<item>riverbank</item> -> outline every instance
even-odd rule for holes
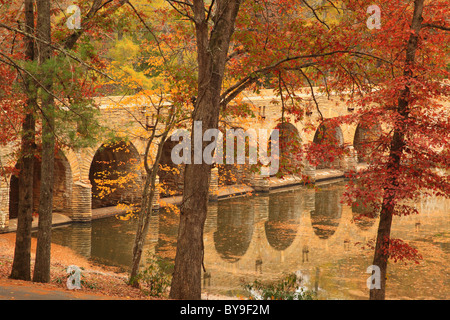
[[[231,185],[229,186],[219,187],[217,201],[235,197],[254,195],[260,193],[256,189],[248,185]],[[267,192],[275,192],[281,189],[296,187],[305,183],[298,177],[290,176],[281,179],[273,177],[269,179]],[[340,170],[326,169],[316,170],[316,185],[320,185],[326,183],[336,180],[344,179],[344,172]],[[112,207],[108,207],[92,209],[92,220],[125,214],[127,210],[113,206]],[[73,223],[72,219],[67,215],[56,212],[53,212],[52,224],[54,227],[63,225]],[[172,196],[174,197],[160,198],[160,206],[163,207],[171,205],[180,205],[182,201],[182,196]],[[10,219],[9,222],[8,228],[0,230],[0,234],[15,232],[17,228],[17,219]],[[38,219],[34,218],[32,224],[32,230],[37,230],[38,226]]]
[[[160,298],[146,296],[141,290],[127,285],[128,273],[124,273],[118,268],[94,264],[82,256],[74,252],[68,247],[52,244],[51,251],[51,279],[50,283],[38,283],[27,281],[9,279],[11,272],[14,252],[15,240],[15,233],[10,233],[6,234],[0,234],[0,300],[160,300],[168,298],[168,292]],[[69,265],[77,265],[82,271],[82,281],[80,290],[68,290],[66,283],[67,275],[66,271]],[[228,300],[234,298],[207,293],[202,294],[202,300]],[[36,239],[33,238],[31,249],[31,268],[33,271],[36,245]]]
[[[118,268],[95,264],[67,247],[58,245],[52,243],[51,252],[51,283],[38,283],[27,281],[8,279],[11,273],[15,243],[15,233],[8,233],[0,235],[0,300],[163,300],[168,298],[168,291],[162,297],[151,297],[145,294],[139,289],[133,288],[127,284],[129,274]],[[69,265],[77,265],[81,270],[81,290],[68,290],[66,283],[68,275],[66,271]],[[228,300],[233,298],[206,293],[202,295],[202,300]],[[31,269],[33,271],[36,246],[36,239],[32,237],[31,252]]]
[[[0,299],[20,299],[20,292],[29,292],[28,297],[33,300],[38,299],[58,299],[109,300],[113,299],[128,300],[146,300],[153,299],[143,294],[140,290],[127,285],[128,274],[121,272],[118,268],[96,265],[74,252],[69,248],[60,245],[52,244],[51,251],[51,282],[45,284],[26,281],[8,279],[11,272],[15,243],[15,233],[0,234],[0,285],[4,290],[0,295]],[[69,290],[66,285],[67,275],[66,270],[69,265],[77,265],[82,271],[82,290]],[[36,239],[32,237],[31,250],[31,268],[33,271],[36,246]],[[9,288],[9,291],[5,293],[5,288]],[[25,299],[27,296],[22,294]]]

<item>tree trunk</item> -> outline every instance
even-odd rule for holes
[[[33,82],[30,77],[25,76],[26,82],[26,90],[28,94],[25,119],[22,126],[21,157],[19,160],[19,193],[18,216],[14,256],[10,278],[30,281],[31,230],[33,207],[33,186],[34,164],[35,140],[35,129],[34,110],[37,104]],[[26,32],[34,34],[34,23],[33,0],[25,0],[25,24]],[[34,41],[30,38],[25,38],[26,51],[25,54],[27,59],[34,60]]]
[[[370,290],[370,300],[384,300],[386,291],[386,282],[387,264],[389,256],[389,245],[392,219],[396,203],[398,200],[396,196],[396,191],[398,187],[398,179],[399,169],[401,165],[401,156],[403,152],[405,144],[404,136],[406,128],[406,124],[397,124],[393,135],[387,168],[391,177],[388,181],[384,194],[377,236],[373,265],[380,267],[380,289],[374,288]],[[405,87],[400,93],[397,109],[402,122],[408,119],[409,113],[409,106],[410,88],[409,81],[413,76],[412,67],[415,61],[415,55],[418,44],[419,34],[422,24],[423,0],[415,0],[414,5],[414,10],[411,28],[415,32],[411,34],[407,44],[406,53],[404,76],[407,80]]]
[[[133,258],[129,280],[129,284],[137,288],[140,286],[137,278],[145,241],[147,235],[150,222],[150,217],[153,210],[153,200],[156,190],[156,178],[162,154],[163,148],[169,132],[166,127],[164,132],[160,138],[157,153],[151,168],[149,167],[147,162],[148,160],[150,147],[154,140],[156,131],[153,131],[151,138],[147,142],[146,150],[144,155],[145,163],[145,168],[147,176],[144,186],[137,229],[133,249]],[[171,124],[170,116],[167,124],[168,128]],[[156,125],[153,130],[156,130]]]
[[[145,183],[139,216],[138,226],[137,229],[133,249],[133,257],[130,275],[129,279],[129,283],[134,287],[139,287],[139,281],[135,278],[138,276],[140,263],[141,261],[143,249],[145,243],[145,239],[147,235],[149,226],[150,218],[153,208],[153,199],[155,192],[155,182],[156,174],[154,177],[153,174],[147,178]]]
[[[41,108],[43,113],[42,118],[42,150],[41,181],[39,205],[39,217],[36,256],[33,278],[33,282],[50,282],[50,277],[51,236],[52,222],[53,194],[55,143],[54,127],[55,123],[54,114],[54,101],[53,96],[47,93],[43,93],[42,104]],[[50,5],[50,0],[37,0],[38,13],[37,22],[37,30],[40,37],[44,40],[50,42],[51,38]],[[39,64],[43,64],[51,58],[51,49],[48,45],[38,42],[39,54]],[[48,92],[52,91],[51,75],[48,69],[44,67],[43,77],[47,77],[45,85]]]
[[[370,300],[385,300],[385,295],[386,277],[389,254],[389,243],[392,221],[396,198],[395,195],[397,184],[398,186],[397,176],[394,175],[390,180],[390,185],[393,186],[385,189],[382,208],[380,214],[380,219],[377,233],[377,237],[374,257],[373,261],[373,265],[380,267],[380,289],[374,288],[370,290]],[[389,172],[397,173],[400,166],[401,154],[403,152],[404,144],[403,135],[396,131],[394,134],[393,140],[389,157],[390,161],[388,167]]]
[[[198,92],[192,121],[201,121],[203,133],[208,129],[213,128],[217,129],[220,109],[220,98],[225,65],[231,38],[234,31],[235,20],[240,6],[240,0],[216,0],[216,13],[212,18],[214,25],[210,33],[203,1],[199,0],[193,2],[193,10],[196,29],[198,71]],[[201,163],[187,164],[185,170],[183,201],[180,212],[180,221],[178,233],[175,264],[170,293],[170,298],[177,299],[201,299],[201,270],[203,262],[203,232],[207,211],[207,207],[211,169],[211,165],[205,164],[202,159]],[[194,151],[194,130],[191,130],[191,150]],[[202,143],[202,156],[204,149],[208,143]],[[193,154],[191,159],[195,158]]]

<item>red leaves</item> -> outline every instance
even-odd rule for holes
[[[383,248],[388,255],[390,259],[396,262],[401,261],[412,261],[418,264],[423,258],[421,254],[419,254],[417,249],[412,247],[400,239],[396,239],[390,238],[387,246]]]
[[[22,102],[24,98],[24,95],[18,91],[15,85],[15,80],[17,76],[17,72],[11,67],[0,63],[0,73],[1,77],[0,86],[0,145],[6,144],[15,139],[15,137],[19,131],[23,115],[21,111]]]

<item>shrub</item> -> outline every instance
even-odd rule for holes
[[[151,296],[158,297],[163,296],[170,284],[170,276],[166,273],[167,266],[165,266],[163,261],[159,261],[153,254],[150,254],[146,261],[147,261],[145,269],[137,275],[136,279],[141,285],[141,289],[145,294]]]
[[[302,278],[295,273],[290,273],[281,280],[273,282],[262,283],[256,279],[252,284],[245,284],[244,287],[250,294],[250,299],[261,300],[312,300],[316,298],[315,292],[305,289],[301,286]]]

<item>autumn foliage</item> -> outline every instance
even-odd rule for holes
[[[343,143],[339,131],[342,125],[359,127],[363,132],[358,157],[368,165],[364,170],[351,172],[344,201],[351,206],[364,206],[363,215],[381,218],[378,239],[374,247],[376,261],[420,260],[420,253],[401,240],[389,238],[392,216],[420,214],[414,203],[423,196],[450,196],[450,142],[449,101],[449,50],[448,0],[429,1],[377,0],[379,27],[370,26],[367,0],[325,1],[285,0],[231,1],[125,1],[75,1],[82,13],[82,28],[78,31],[65,27],[66,16],[61,8],[52,7],[52,58],[46,64],[25,60],[24,38],[28,36],[17,22],[22,19],[20,1],[0,1],[0,25],[2,46],[0,50],[0,146],[12,143],[19,137],[25,101],[32,91],[23,78],[30,77],[40,96],[47,82],[52,84],[52,94],[55,104],[57,147],[83,147],[94,141],[98,128],[94,96],[113,95],[151,100],[143,114],[164,128],[151,130],[143,121],[135,134],[148,142],[145,166],[146,173],[155,180],[157,170],[167,175],[180,173],[179,169],[159,163],[162,147],[175,128],[190,128],[192,121],[204,121],[204,128],[235,128],[246,125],[248,119],[255,117],[255,110],[242,100],[243,93],[271,89],[280,101],[282,110],[277,128],[281,131],[281,174],[301,174],[306,160],[312,167],[333,167],[336,162],[352,154],[351,146]],[[185,198],[196,190],[200,198],[184,207],[186,217],[204,213],[211,167],[186,167],[188,184],[183,191]],[[349,106],[349,114],[328,119],[322,114],[318,94],[337,97]],[[308,142],[289,129],[290,121],[302,122],[313,110],[316,118],[304,127],[305,131],[316,131],[314,141]],[[196,276],[200,275],[201,234],[193,234],[199,245],[195,256]],[[204,218],[200,216],[189,228],[202,231]],[[35,112],[38,123],[42,123],[42,109]],[[238,179],[230,173],[228,180],[234,182]],[[0,161],[2,173],[8,167]],[[165,194],[174,194],[165,187]],[[308,94],[307,100],[299,93]]]

